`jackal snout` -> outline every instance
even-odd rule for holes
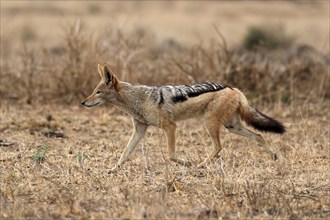
[[[103,102],[100,101],[96,102],[91,102],[84,100],[86,101],[84,101],[80,103],[86,107],[91,107],[102,104]]]

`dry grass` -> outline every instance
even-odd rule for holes
[[[21,28],[15,32],[4,21],[6,32],[1,29],[0,136],[0,209],[0,219],[48,219],[52,218],[127,219],[239,219],[244,218],[301,219],[330,218],[329,152],[330,122],[329,107],[330,90],[329,55],[328,49],[320,50],[306,44],[295,44],[274,50],[259,48],[253,51],[247,51],[238,44],[235,48],[223,33],[214,29],[216,39],[201,41],[197,44],[184,44],[173,38],[158,38],[152,28],[138,26],[129,30],[110,25],[93,31],[83,18],[62,26],[58,35],[52,35],[49,44],[40,43],[40,35],[32,24],[39,24],[32,15],[31,25],[20,24],[21,14],[32,14],[39,9],[33,6],[21,8],[7,2],[2,18]],[[266,134],[265,138],[280,156],[280,160],[275,162],[253,141],[230,134],[224,129],[221,135],[223,147],[219,161],[203,169],[181,167],[167,160],[167,152],[164,134],[160,129],[151,128],[133,155],[118,173],[109,175],[106,171],[116,163],[131,134],[131,123],[130,118],[109,106],[87,109],[79,106],[80,101],[90,93],[98,82],[97,63],[109,63],[120,79],[143,84],[185,83],[207,81],[223,82],[242,89],[252,103],[264,112],[286,123],[288,132],[283,136]],[[179,124],[177,132],[178,153],[196,165],[211,152],[211,141],[200,121],[190,120]],[[72,14],[87,13],[87,22],[100,26],[95,17],[104,18],[109,10],[115,14],[123,10],[134,14],[134,7],[140,8],[142,3],[137,3],[133,8],[125,4],[113,3],[111,11],[105,3],[83,4],[76,8],[71,2],[58,5],[55,1],[53,6],[40,5],[45,19],[63,13]],[[214,11],[198,4],[189,6],[181,2],[177,8],[170,4],[160,11],[157,24],[166,19],[165,12],[171,10],[179,21],[181,12],[189,18],[209,19],[203,14],[217,15]],[[317,3],[310,9],[303,3],[280,6],[276,3],[268,3],[273,5],[272,15],[287,17],[289,25],[292,9],[298,7],[306,10],[294,10],[295,18],[313,15],[321,8]],[[218,5],[211,3],[211,7],[225,13],[228,22],[240,23],[241,14],[236,16],[229,3]],[[251,15],[266,13],[264,6],[253,7],[242,3],[248,19],[259,19]],[[178,38],[185,38],[204,23],[197,23]],[[150,9],[145,16],[150,19],[152,9],[158,6],[151,4],[143,5]],[[324,9],[311,19],[320,19],[325,14]],[[300,39],[313,39],[313,33],[309,32]],[[323,23],[315,22],[316,27],[322,27]],[[40,25],[40,31],[46,26]]]
[[[264,48],[260,48],[256,51],[248,51],[240,48],[234,49],[228,48],[226,40],[218,30],[219,40],[188,47],[181,45],[174,41],[169,41],[157,43],[153,35],[144,29],[137,29],[128,34],[124,34],[120,29],[113,28],[94,36],[90,35],[82,22],[78,20],[64,28],[61,46],[57,47],[29,47],[25,45],[18,53],[2,57],[1,70],[0,76],[5,83],[0,83],[0,91],[3,99],[18,99],[29,104],[56,102],[72,104],[75,100],[84,98],[94,87],[99,77],[96,71],[96,63],[109,63],[120,79],[134,83],[138,82],[143,84],[186,83],[206,81],[217,81],[226,83],[248,91],[252,97],[258,100],[272,102],[277,101],[289,103],[297,99],[308,101],[315,99],[328,99],[330,95],[330,75],[328,71],[330,59],[328,54],[324,54],[307,45],[293,45],[283,49],[271,50]],[[11,58],[16,57],[15,63]]]
[[[106,171],[116,163],[131,133],[131,120],[118,112],[109,113],[109,108],[104,107],[87,110],[80,107],[69,107],[43,106],[42,110],[34,110],[27,106],[19,110],[13,105],[2,108],[1,116],[3,137],[8,141],[17,143],[12,147],[1,147],[1,218],[77,218],[160,218],[164,219],[183,218],[193,219],[216,218],[273,218],[277,219],[326,218],[330,216],[329,183],[329,118],[321,114],[327,115],[325,109],[329,106],[319,106],[318,111],[303,114],[293,123],[288,123],[288,132],[284,136],[264,135],[275,150],[283,156],[282,160],[275,162],[253,141],[224,132],[221,139],[224,145],[221,159],[205,169],[187,168],[174,164],[166,159],[167,151],[162,132],[155,128],[150,129],[146,137],[131,158],[118,173],[109,175]],[[209,137],[202,126],[195,126],[197,121],[192,120],[180,123],[177,133],[179,154],[196,164],[202,161],[211,150]],[[292,121],[288,108],[278,108],[271,112],[286,122]],[[48,137],[44,135],[51,129],[64,133],[65,138]],[[35,156],[45,145],[49,145],[42,162],[36,161]]]

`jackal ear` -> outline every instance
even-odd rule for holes
[[[103,77],[107,86],[108,85],[110,84],[113,85],[116,90],[117,90],[117,88],[118,80],[116,76],[111,70],[107,64],[105,64],[103,68]]]
[[[102,65],[98,64],[98,71],[102,79],[103,77],[104,79],[104,74],[103,70]]]

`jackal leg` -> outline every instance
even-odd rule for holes
[[[116,166],[110,169],[109,173],[115,172],[128,158],[132,153],[139,142],[144,136],[148,126],[147,124],[144,124],[134,119],[133,120],[133,124],[134,128],[133,133],[126,147],[122,153],[120,158]]]
[[[211,137],[213,145],[213,150],[211,154],[201,163],[197,166],[200,168],[200,167],[204,167],[207,163],[210,163],[217,159],[219,157],[219,153],[222,149],[220,141],[220,125],[218,121],[214,121],[214,118],[211,118],[206,120],[206,126],[210,137]]]
[[[234,116],[229,123],[224,126],[231,132],[242,136],[244,136],[249,138],[253,138],[257,140],[260,146],[262,146],[266,151],[272,158],[272,159],[276,160],[277,158],[276,154],[272,152],[272,151],[264,139],[260,134],[255,133],[252,131],[248,129],[243,126],[240,120],[237,116]]]
[[[175,133],[176,127],[175,123],[170,123],[166,125],[163,125],[162,127],[166,134],[168,147],[168,151],[169,159],[181,165],[186,166],[191,166],[191,163],[188,161],[182,159],[178,159],[176,156],[175,149]]]

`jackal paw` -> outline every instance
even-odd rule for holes
[[[184,160],[183,159],[183,164],[181,164],[187,167],[191,167],[192,165],[192,163],[188,161]]]
[[[108,174],[115,173],[118,171],[119,167],[120,166],[115,165],[117,166],[112,167],[114,168],[109,169]]]
[[[178,164],[188,167],[192,166],[192,165],[189,161],[181,159],[175,158],[170,158],[170,160]]]
[[[207,164],[207,162],[210,162],[208,161],[204,161],[196,166],[198,167],[196,168],[201,169],[205,169]]]
[[[174,161],[181,165],[188,167],[191,167],[192,165],[192,163],[186,160],[180,159],[176,159],[176,161]]]
[[[200,169],[204,169],[208,167],[208,165],[210,165],[216,161],[217,161],[216,158],[212,159],[205,159],[204,161],[197,165],[197,168]],[[220,157],[219,162],[220,164],[222,159],[220,156],[219,159]]]

